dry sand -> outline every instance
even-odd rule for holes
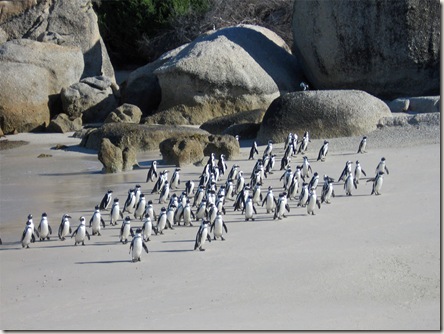
[[[307,216],[305,208],[297,208],[294,200],[290,202],[291,211],[286,219],[272,221],[272,215],[259,206],[256,221],[245,222],[241,213],[232,211],[232,202],[227,203],[225,221],[228,227],[225,241],[207,243],[205,252],[193,251],[197,227],[179,227],[152,238],[148,245],[150,254],[143,253],[141,262],[130,263],[129,246],[118,242],[119,227],[110,227],[108,213],[103,213],[107,225],[100,236],[94,236],[83,246],[75,247],[73,239],[58,241],[57,230],[62,214],[68,211],[74,228],[83,214],[88,222],[95,207],[109,188],[123,204],[128,190],[139,183],[149,199],[154,199],[156,210],[160,210],[156,195],[150,195],[153,183],[145,183],[146,168],[119,174],[103,174],[96,153],[78,148],[79,139],[59,134],[23,134],[8,136],[8,140],[27,140],[30,144],[0,152],[0,235],[4,243],[0,248],[1,274],[1,330],[126,330],[130,329],[153,330],[205,330],[216,329],[241,330],[440,330],[440,137],[439,126],[429,127],[387,128],[369,134],[368,154],[355,154],[360,137],[330,139],[330,151],[326,162],[315,162],[322,140],[312,140],[307,155],[315,172],[338,178],[347,160],[359,159],[368,176],[372,176],[381,157],[386,157],[390,174],[386,175],[381,196],[370,196],[371,184],[362,180],[352,197],[345,196],[342,184],[335,184],[336,196],[330,205],[324,204],[315,216]],[[47,212],[53,231],[52,240],[32,243],[30,249],[21,249],[20,239],[28,213],[32,213],[37,227],[42,212]],[[249,149],[247,141],[238,160],[228,162],[229,169],[235,161],[248,176],[254,162],[247,160]],[[187,179],[196,180],[203,167],[190,166],[182,169],[182,190]],[[270,185],[280,192],[282,171],[276,170],[264,183],[263,192]],[[154,159],[161,160],[159,151],[139,153],[138,160],[144,168]],[[68,144],[68,150],[51,150],[55,144]],[[275,152],[280,160],[283,144],[275,144]],[[302,162],[299,154],[292,162],[292,167]],[[40,153],[52,155],[46,158],[36,158]],[[133,227],[142,225],[133,220]]]

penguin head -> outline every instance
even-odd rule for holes
[[[148,203],[148,205],[152,205],[153,204],[152,200],[149,200]]]
[[[145,197],[146,196],[142,193],[140,196],[140,199]]]
[[[136,189],[140,189],[142,187],[138,184],[134,187],[136,187]]]
[[[28,214],[28,218],[27,219],[29,220],[33,218],[32,214]]]
[[[142,233],[142,229],[141,228],[137,228],[136,230],[136,234],[141,234]]]
[[[96,211],[98,211],[100,207],[98,206],[100,205],[96,205],[95,208]]]
[[[43,214],[42,212],[42,217],[47,217],[47,213],[45,211]]]
[[[114,192],[112,190],[108,190],[108,194],[110,194]]]
[[[117,198],[116,198],[114,199],[114,203],[116,203],[120,200]]]
[[[82,215],[79,219],[80,223],[83,224],[85,223],[85,219]]]
[[[126,216],[125,219],[125,221],[130,221],[131,218],[128,216]]]
[[[386,160],[384,156],[383,158],[382,156],[381,161],[385,161]]]
[[[157,164],[157,161],[153,161],[152,164],[155,165]]]

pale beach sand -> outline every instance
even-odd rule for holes
[[[102,212],[107,225],[100,236],[92,236],[85,246],[74,246],[74,239],[58,240],[57,231],[63,213],[70,213],[73,227],[77,227],[81,214],[88,220],[107,189],[112,189],[123,207],[128,190],[139,183],[148,199],[153,199],[156,211],[161,211],[157,195],[150,195],[153,183],[145,183],[147,168],[118,174],[103,174],[96,153],[76,147],[80,141],[69,134],[22,134],[6,137],[10,140],[26,140],[31,144],[0,152],[0,236],[3,242],[0,248],[1,278],[1,329],[8,330],[181,330],[429,330],[440,330],[440,126],[427,127],[386,128],[368,134],[368,154],[356,154],[359,137],[330,139],[330,150],[326,162],[315,162],[322,140],[312,140],[307,155],[314,171],[338,178],[347,160],[358,161],[371,178],[381,157],[385,157],[390,174],[385,176],[381,196],[370,196],[372,186],[363,179],[351,197],[346,196],[341,183],[335,183],[336,197],[316,211],[316,216],[308,216],[305,208],[298,208],[295,200],[290,201],[291,211],[284,220],[275,220],[259,206],[256,221],[245,222],[240,212],[233,212],[232,202],[227,202],[225,219],[228,229],[226,240],[207,243],[205,252],[193,251],[198,222],[192,227],[177,227],[154,237],[147,243],[150,253],[142,253],[142,262],[130,263],[129,246],[119,243],[119,227],[110,227],[108,212]],[[22,249],[19,241],[29,213],[33,214],[36,227],[43,212],[47,212],[53,232],[51,240],[31,244],[29,249]],[[274,173],[263,183],[263,195],[271,184],[277,195],[282,189],[279,167],[284,143],[276,143],[274,150],[278,157]],[[248,177],[255,161],[248,161],[248,142],[236,161],[228,161],[229,168],[236,162]],[[181,193],[187,180],[198,180],[202,167],[188,166],[181,169]],[[161,161],[160,152],[152,151],[137,154],[141,167],[147,167],[153,159]],[[51,150],[55,144],[68,144],[68,150]],[[303,160],[300,154],[290,162],[293,168]],[[36,158],[41,153],[53,155],[46,158]],[[140,222],[133,220],[132,227],[141,226]],[[173,167],[168,165],[171,177]],[[317,192],[320,197],[321,183]]]

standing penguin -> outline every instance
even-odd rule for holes
[[[142,249],[144,249],[148,254],[149,252],[148,248],[143,239],[141,235],[142,230],[140,228],[136,230],[136,234],[131,241],[129,253],[131,254],[132,252],[132,262],[142,261],[141,260]]]
[[[308,185],[308,188],[311,189],[313,188],[316,189],[318,185],[319,181],[319,176],[317,172],[316,171],[313,175],[313,176]]]
[[[285,191],[284,193],[280,194],[279,197],[274,215],[273,220],[277,218],[280,220],[286,217],[285,215],[285,211],[290,212],[290,208],[287,201],[287,195]]]
[[[157,169],[157,161],[153,161],[149,170],[147,174],[146,182],[147,182],[149,181],[154,182],[154,177],[158,178]]]
[[[33,233],[34,234],[38,237],[39,237],[39,233],[35,227],[35,225],[33,221],[33,217],[32,214],[29,214],[27,218],[26,226],[30,226]],[[31,242],[34,242],[35,240],[35,235],[34,237]]]
[[[142,193],[139,198],[139,200],[136,206],[134,213],[134,218],[142,220],[145,210],[146,206],[146,202],[145,195]]]
[[[148,215],[153,223],[155,221],[157,220],[157,216],[154,209],[153,204],[154,203],[150,200],[149,200],[145,207],[144,216]]]
[[[324,175],[324,182],[322,190],[321,199],[321,203],[325,203],[330,204],[330,201],[331,197],[335,197],[334,189],[333,188],[333,184],[334,180],[326,175]]]
[[[123,208],[123,212],[127,212],[131,213],[132,210],[136,202],[135,191],[135,189],[131,189],[128,191],[128,195]]]
[[[224,175],[228,167],[225,161],[225,155],[223,154],[221,154],[219,159],[218,162],[218,167],[220,175]]]
[[[316,190],[315,188],[311,188],[311,191],[308,198],[306,208],[307,206],[307,214],[310,215],[315,215],[315,213],[314,211],[316,206],[318,206],[319,210],[321,207],[321,203],[319,199],[317,197]]]
[[[355,178],[353,177],[353,173],[350,173],[347,177],[344,184],[344,189],[346,193],[347,196],[351,196],[353,187],[356,189],[357,189],[357,184]]]
[[[209,225],[209,221],[207,221],[203,220],[201,225],[200,226],[196,235],[194,250],[196,250],[198,247],[200,251],[206,251],[203,247],[204,244],[207,239],[210,243],[211,242],[211,238],[208,229]]]
[[[185,185],[185,190],[187,197],[191,197],[192,194],[194,194],[194,190],[195,184],[192,180],[188,180]]]
[[[76,230],[72,233],[71,238],[75,236],[75,244],[73,245],[77,246],[77,244],[82,243],[82,245],[85,245],[84,242],[86,236],[90,241],[90,236],[87,230],[86,229],[85,223],[85,219],[83,216],[79,218],[80,222],[80,223]]]
[[[215,240],[220,237],[223,242],[225,240],[223,236],[223,231],[224,229],[226,234],[227,233],[227,229],[226,225],[223,220],[223,218],[221,212],[218,212],[216,218],[214,222],[211,226],[210,232],[212,232],[214,227],[214,231],[213,238]]]
[[[22,248],[30,248],[29,245],[31,242],[35,242],[35,238],[32,225],[28,221],[22,234],[21,240]]]
[[[273,142],[272,140],[269,140],[267,145],[264,151],[263,156],[263,160],[265,156],[270,155],[272,154],[273,144],[272,146]]]
[[[389,172],[386,166],[386,160],[383,156],[380,161],[376,168],[375,174],[378,174],[378,172],[386,173],[389,174]]]
[[[134,192],[135,196],[135,200],[132,206],[132,209],[135,209],[136,206],[139,201],[140,197],[141,193],[142,195],[141,188],[141,187],[138,183],[135,187]]]
[[[107,210],[109,206],[111,203],[112,199],[112,195],[113,191],[112,190],[108,190],[106,194],[104,196],[100,204],[100,210]]]
[[[366,153],[365,148],[366,150],[367,138],[365,135],[360,142],[359,147],[357,153],[362,153],[360,154]]]
[[[260,205],[262,203],[263,199],[263,197],[261,191],[261,184],[256,184],[253,190],[253,203],[257,205]]]
[[[303,183],[299,197],[299,201],[297,206],[300,206],[305,207],[308,199],[309,194],[308,185],[307,183]]]
[[[66,214],[65,213],[62,217],[61,223],[58,230],[58,236],[60,240],[64,241],[66,236],[72,233],[72,228],[71,228],[69,219],[72,218],[70,215]]]
[[[359,184],[359,180],[360,180],[362,173],[365,177],[366,175],[366,174],[364,170],[362,168],[358,160],[357,159],[355,166],[354,176],[356,184]]]
[[[338,180],[338,182],[342,180],[344,180],[345,182],[346,179],[352,171],[352,163],[351,161],[347,161],[345,166]]]
[[[170,189],[169,182],[167,181],[165,181],[159,197],[159,204],[161,204],[166,203],[169,198]]]
[[[157,224],[156,228],[158,233],[163,234],[163,230],[166,229],[168,224],[170,229],[173,229],[171,224],[169,224],[169,222],[167,218],[167,211],[165,207],[162,207],[159,215],[157,220]]]
[[[254,159],[254,154],[259,154],[257,147],[257,145],[256,141],[253,141],[252,146],[250,150],[249,156],[248,160],[253,159]]]
[[[110,213],[110,226],[117,225],[117,221],[119,218],[123,219],[123,214],[121,210],[120,211],[119,199],[117,198],[115,198]]]
[[[144,241],[150,241],[150,236],[152,235],[153,231],[157,234],[157,230],[154,228],[153,227],[152,221],[148,215],[145,215],[144,222],[143,220],[142,232]]]
[[[263,164],[265,169],[264,174],[265,177],[267,177],[267,174],[273,174],[272,170],[273,170],[275,163],[275,159],[276,155],[275,154],[271,154],[273,155],[270,155],[267,164],[264,160]]]
[[[254,207],[252,196],[248,196],[247,200],[245,201],[245,205],[242,211],[245,213],[245,221],[247,221],[250,219],[254,221],[255,220],[254,215],[254,214],[258,214],[257,213],[255,206]]]
[[[50,240],[50,235],[52,234],[52,230],[47,218],[47,214],[43,212],[41,220],[37,229],[40,235],[39,234],[40,241],[42,241],[46,238],[48,240]]]
[[[301,175],[304,180],[305,180],[306,177],[310,177],[311,173],[312,173],[312,169],[307,157],[308,156],[304,156],[303,158],[303,162],[301,170]]]
[[[318,155],[317,161],[321,160],[322,162],[325,161],[328,151],[328,145],[330,143],[326,140],[324,140],[324,143],[321,148]]]
[[[283,187],[287,192],[289,188],[293,177],[293,173],[291,169],[292,168],[287,168],[287,169],[284,173],[280,178],[280,181],[284,180],[283,183]]]
[[[367,182],[373,181],[373,185],[371,195],[376,194],[374,195],[379,195],[381,194],[380,191],[382,187],[383,182],[383,178],[384,172],[379,171],[377,175],[372,179],[367,180]]]
[[[128,242],[128,238],[130,234],[134,237],[134,233],[132,228],[131,225],[130,217],[128,216],[126,216],[124,221],[123,221],[121,226],[119,235],[120,241],[121,242],[124,244],[125,244]]]
[[[193,226],[191,220],[192,222],[192,218],[194,219],[196,218],[193,212],[192,212],[189,200],[188,199],[183,210],[181,214],[181,218],[182,218],[184,222],[184,226]]]
[[[277,202],[273,194],[272,188],[270,185],[268,188],[268,191],[262,203],[262,207],[265,205],[267,213],[275,212],[274,211],[276,207],[277,203]]]
[[[101,225],[104,229],[105,227],[105,223],[101,215],[99,206],[97,206],[96,205],[95,210],[89,222],[89,227],[92,228],[92,235],[96,235],[96,233],[99,237],[101,235],[100,233]]]
[[[310,140],[308,131],[305,131],[305,132],[302,139],[301,138],[301,143],[300,145],[297,153],[305,153],[308,147],[308,142],[312,141]]]
[[[170,181],[170,185],[171,189],[175,189],[179,188],[180,182],[180,168],[176,168],[172,176]]]

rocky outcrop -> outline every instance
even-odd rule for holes
[[[309,91],[289,93],[277,98],[270,106],[264,116],[257,138],[258,143],[264,144],[269,140],[276,142],[281,142],[285,140],[289,132],[296,133],[300,136],[308,130],[312,138],[329,138],[365,135],[376,129],[380,118],[392,115],[389,108],[383,101],[363,91],[346,90],[330,91]]]
[[[82,129],[82,119],[79,117],[72,120],[71,120],[67,114],[61,113],[51,120],[50,123],[46,129],[46,132],[59,133],[63,133],[75,131]]]
[[[378,124],[378,128],[384,127],[395,126],[412,126],[425,125],[429,125],[433,126],[440,125],[440,113],[433,112],[435,113],[422,113],[413,115],[409,114],[394,114],[388,117],[384,117],[380,120]]]
[[[90,0],[28,0],[22,1],[10,0],[3,0],[0,4],[0,28],[6,36],[6,40],[23,39],[40,40],[63,45],[78,47],[82,52],[85,66],[81,78],[104,75],[110,78],[115,83],[114,72],[107,52],[99,32],[96,15],[94,11]],[[68,62],[63,65],[67,67]]]
[[[363,90],[380,98],[391,99],[401,96],[439,95],[440,80],[440,2],[433,0],[413,0],[383,1],[365,0],[361,1],[323,0],[314,0],[310,1],[295,1],[292,26],[294,40],[293,51],[301,62],[304,72],[314,89],[354,89]]]
[[[181,166],[199,163],[206,163],[203,161],[205,156],[210,156],[213,152],[217,158],[222,154],[224,154],[227,160],[234,158],[239,152],[239,143],[234,137],[230,136],[201,135],[195,134],[196,135],[173,137],[162,141],[159,146],[163,159],[163,163],[168,164],[173,164],[177,166]]]
[[[104,123],[140,123],[142,113],[139,107],[131,104],[123,104],[109,114],[105,119]]]
[[[427,113],[440,112],[440,96],[427,96],[423,97],[400,98],[390,101],[386,102],[392,112],[404,112],[423,113]]]
[[[101,142],[100,149],[98,153],[98,159],[103,165],[102,171],[106,173],[115,173],[132,170],[134,166],[138,165],[136,158],[136,151],[130,147],[126,147],[122,149],[114,144],[107,138],[103,138]]]
[[[109,78],[102,76],[98,76],[96,77],[86,78],[66,88],[63,88],[60,94],[64,112],[71,118],[81,117],[84,123],[103,122],[110,112],[114,111],[118,106],[118,97],[114,94],[115,90],[115,85]]]
[[[226,116],[218,117],[207,121],[200,126],[200,128],[209,132],[213,134],[221,134],[229,127],[234,126],[232,125],[259,123],[261,122],[266,111],[265,109],[257,109],[255,110],[239,112],[235,114]]]
[[[45,128],[49,123],[51,116],[61,112],[61,105],[59,95],[61,89],[79,81],[83,71],[84,67],[82,52],[77,47],[63,46],[23,39],[6,42],[0,46],[0,126],[6,134],[14,131],[21,132],[26,132]]]
[[[273,40],[280,40],[278,36],[264,28],[245,25],[233,27],[224,28],[202,36],[190,43],[177,54],[155,70],[154,74],[158,78],[162,94],[162,100],[158,110],[178,114],[190,124],[201,124],[212,118],[231,114],[241,111],[257,109],[266,109],[272,101],[282,93],[298,90],[302,75],[297,60],[281,46],[286,43],[277,44]]]
[[[244,123],[240,124],[234,124],[225,129],[222,133],[224,135],[238,136],[240,140],[245,139],[253,139],[257,137],[257,134],[260,129],[261,125],[261,123]]]

